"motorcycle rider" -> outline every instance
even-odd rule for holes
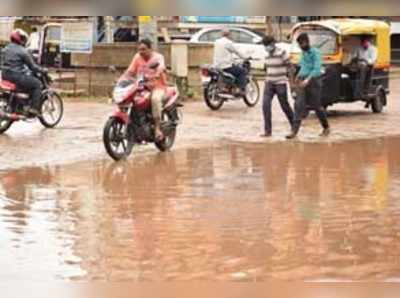
[[[3,49],[2,74],[2,79],[9,81],[15,84],[21,91],[29,93],[31,101],[31,106],[28,111],[31,115],[40,115],[42,89],[42,85],[39,79],[33,76],[31,72],[36,73],[40,73],[47,72],[47,70],[42,68],[35,63],[31,55],[25,47],[29,38],[27,33],[19,28],[11,32],[10,40],[11,42]]]
[[[247,59],[236,47],[232,40],[230,39],[231,33],[228,27],[222,30],[222,37],[215,41],[214,50],[214,66],[221,69],[226,72],[231,74],[237,78],[238,83],[241,93],[240,95],[246,95],[247,76],[246,71],[241,67],[235,64],[235,55],[244,60]]]
[[[166,92],[167,84],[165,61],[163,55],[153,50],[152,42],[148,39],[144,39],[139,42],[138,48],[138,52],[134,57],[129,67],[119,80],[123,80],[133,78],[139,75],[144,75],[152,80],[149,84],[152,90],[151,100],[152,108],[152,112],[155,124],[155,133],[157,140],[162,140],[164,137],[161,127],[162,107]],[[158,65],[155,69],[152,65]]]

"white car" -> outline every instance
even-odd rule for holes
[[[235,43],[240,51],[246,56],[251,57],[255,60],[252,63],[252,67],[258,69],[264,69],[266,53],[264,47],[261,43],[263,36],[262,34],[245,28],[235,27],[230,28],[231,34],[231,38]],[[199,31],[193,35],[190,41],[192,43],[206,43],[213,44],[216,40],[222,36],[221,32],[223,28],[206,28]],[[279,46],[290,52],[291,44],[282,42],[277,44]]]

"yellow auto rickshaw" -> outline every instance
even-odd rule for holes
[[[292,30],[292,60],[295,65],[299,62],[301,51],[296,42],[297,37],[302,33],[308,33],[310,39],[311,45],[319,49],[323,58],[322,81],[323,79],[322,103],[325,108],[336,103],[361,101],[365,102],[366,109],[370,107],[374,113],[380,113],[387,104],[387,96],[389,93],[389,77],[391,56],[390,37],[390,26],[385,22],[374,20],[345,18],[347,19],[333,19],[318,21],[297,23]],[[376,60],[373,64],[369,66],[367,78],[363,83],[365,83],[362,97],[355,89],[359,76],[357,72],[357,58],[353,54],[358,45],[360,47],[360,41],[367,38],[375,49],[377,55]]]

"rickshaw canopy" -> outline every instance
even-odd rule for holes
[[[345,18],[343,19],[330,19],[318,21],[302,22],[295,25],[292,30],[292,36],[294,36],[298,30],[303,29],[322,28],[334,32],[338,35],[340,40],[345,36],[360,36],[365,35],[374,36],[375,42],[375,46],[377,47],[378,55],[376,66],[379,67],[388,67],[390,64],[390,55],[391,51],[390,44],[390,25],[383,21],[363,19],[357,19]],[[335,58],[340,58],[341,55],[335,55]],[[334,57],[330,57],[335,61]]]
[[[353,19],[348,18],[344,19],[331,19],[319,21],[305,22],[299,23],[294,26],[293,31],[294,32],[301,27],[306,26],[317,26],[324,27],[335,32],[340,35],[371,35],[386,34],[390,34],[390,26],[385,22],[376,20],[358,19]]]

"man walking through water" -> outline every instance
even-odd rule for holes
[[[264,126],[264,133],[260,136],[268,138],[272,136],[272,115],[271,111],[273,98],[277,95],[280,105],[288,120],[291,127],[293,126],[294,114],[292,109],[288,101],[288,68],[290,65],[290,58],[289,53],[276,45],[275,39],[271,36],[265,36],[263,42],[267,54],[266,61],[266,68],[267,72],[263,102]]]
[[[302,117],[304,114],[307,108],[314,110],[323,128],[323,131],[320,136],[328,136],[330,133],[330,127],[328,122],[326,113],[321,103],[322,81],[321,82],[322,68],[322,60],[321,55],[318,49],[311,47],[309,37],[307,33],[303,33],[298,36],[297,41],[302,51],[302,54],[300,62],[300,70],[296,79],[296,84],[298,85],[297,92],[297,98],[295,102],[295,114],[292,132],[291,134],[287,136],[287,139],[292,139],[296,138],[301,126]]]

